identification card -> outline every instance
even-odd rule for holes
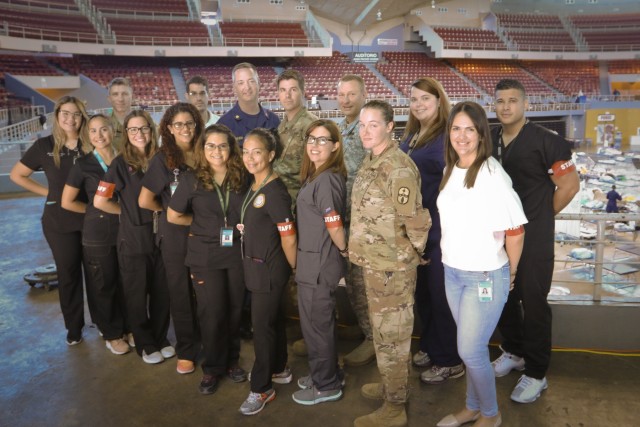
[[[478,293],[480,302],[488,302],[492,301],[492,281],[488,279],[478,282]]]
[[[225,247],[232,247],[233,245],[233,228],[231,227],[222,227],[220,231],[220,246]]]
[[[172,181],[170,184],[170,192],[172,197],[178,186],[179,182],[177,181]]]

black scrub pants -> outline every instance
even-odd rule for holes
[[[43,232],[53,255],[58,277],[58,289],[60,305],[66,328],[68,332],[67,339],[71,341],[78,341],[82,336],[82,329],[85,325],[84,316],[84,297],[82,271],[82,239],[80,231],[65,233],[60,233],[43,224]]]
[[[255,359],[251,374],[251,391],[257,393],[264,393],[272,388],[272,374],[282,372],[287,365],[287,353],[286,320],[283,299],[283,295],[290,273],[285,277],[271,278],[271,287],[269,291],[251,291],[251,311],[254,333],[253,337],[254,345]]]
[[[425,256],[430,259],[430,264],[425,266],[418,266],[415,299],[415,307],[422,325],[419,347],[421,351],[428,353],[434,364],[443,367],[451,367],[462,363],[457,350],[457,328],[446,297],[444,275],[444,267],[442,263],[442,254],[439,242],[428,242]]]
[[[87,280],[86,285],[88,298],[92,298],[95,303],[95,321],[105,340],[113,340],[122,338],[124,331],[124,305],[119,274],[116,246],[88,246],[84,245],[83,251]]]
[[[298,306],[302,331],[308,352],[308,360],[311,377],[316,388],[321,391],[342,389],[341,380],[339,376],[338,357],[336,347],[335,312],[336,303],[335,298],[335,292],[338,283],[328,283],[321,271],[318,284],[309,284],[298,281]]]
[[[525,375],[538,379],[544,378],[550,362],[551,352],[552,314],[547,298],[552,280],[554,264],[553,237],[548,238],[548,229],[542,225],[531,222],[525,225],[525,241],[522,255],[518,267],[514,289],[510,292],[498,325],[500,332],[504,339],[502,345],[503,350],[525,359]],[[553,236],[553,222],[546,227],[551,227],[551,236]]]
[[[200,350],[200,340],[195,313],[192,283],[191,282],[189,268],[185,266],[186,248],[186,242],[176,241],[187,237],[180,235],[170,236],[164,235],[161,241],[161,251],[166,273],[169,294],[170,310],[177,342],[175,348],[178,359],[187,360],[195,362]]]
[[[136,344],[136,350],[141,357],[143,349],[147,355],[157,351],[170,344],[167,338],[167,333],[169,326],[169,293],[166,281],[166,274],[159,249],[154,247],[153,252],[146,254],[128,254],[121,251],[117,254],[121,270],[123,287],[127,312],[127,319]]]
[[[240,341],[239,330],[245,290],[243,269],[240,263],[237,268],[210,270],[193,271],[192,275],[197,304],[197,310],[204,356],[202,367],[204,374],[219,376],[225,374],[227,369],[238,364],[240,353]]]

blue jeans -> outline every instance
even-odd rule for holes
[[[485,272],[464,271],[445,265],[445,282],[447,299],[454,319],[457,325],[457,342],[459,354],[466,366],[467,374],[467,390],[466,407],[471,410],[480,410],[483,416],[490,417],[497,415],[498,411],[494,371],[491,365],[488,348],[488,342],[498,322],[509,292],[509,283],[510,275],[508,263],[501,268],[493,271]],[[484,281],[488,277],[493,283],[493,297],[491,301],[483,302],[479,301],[478,286],[479,282]]]

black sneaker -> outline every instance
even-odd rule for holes
[[[238,383],[243,382],[247,380],[247,375],[246,371],[237,365],[236,365],[229,368],[228,367],[227,373],[228,377],[235,383]]]
[[[213,375],[204,374],[200,383],[199,388],[200,394],[207,395],[215,393],[217,389],[219,381],[217,376]]]

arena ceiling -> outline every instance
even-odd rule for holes
[[[353,29],[364,29],[376,23],[378,10],[381,12],[380,20],[385,20],[406,15],[415,8],[424,6],[431,1],[419,0],[347,0],[306,0],[306,2],[313,13],[317,15],[346,25],[350,25]],[[436,0],[435,4],[443,3],[445,0]]]

